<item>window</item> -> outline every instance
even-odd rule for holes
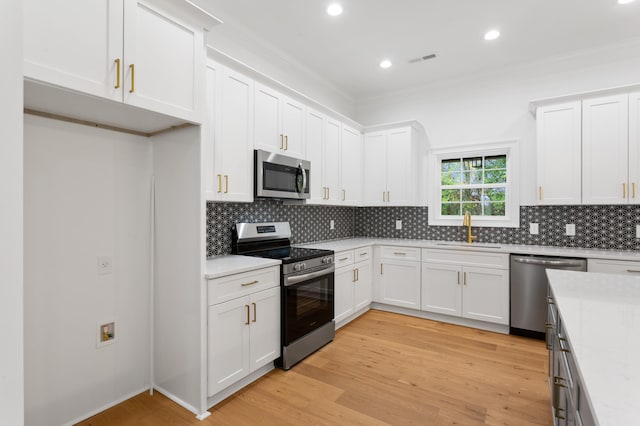
[[[504,142],[471,147],[433,151],[430,156],[430,167],[432,171],[431,194],[429,206],[429,225],[461,225],[463,215],[468,211],[473,217],[473,226],[486,226],[519,227],[519,209],[517,176],[518,152],[516,142]]]

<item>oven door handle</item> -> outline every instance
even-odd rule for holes
[[[317,271],[301,275],[289,276],[284,280],[284,286],[288,286],[323,276],[329,274],[334,273],[335,269],[334,265],[329,266],[331,267]]]

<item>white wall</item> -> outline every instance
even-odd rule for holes
[[[115,402],[144,390],[148,385],[149,336],[150,200],[152,165],[152,147],[150,139],[25,115],[24,158],[25,177],[24,202],[25,284],[25,421],[27,425],[62,424],[81,419]],[[116,343],[97,349],[97,321],[116,320]],[[113,274],[97,275],[97,256],[112,256]]]
[[[2,69],[0,76],[0,163],[0,270],[1,277],[0,286],[0,425],[12,425],[19,426],[23,424],[23,254],[23,220],[22,216],[23,208],[22,111],[23,105],[22,82],[22,1],[5,1],[0,4],[0,52],[2,52]]]
[[[354,118],[355,110],[355,104],[353,99],[330,83],[321,76],[270,44],[266,43],[248,30],[232,21],[226,20],[224,24],[213,28],[207,35],[208,44],[234,58],[320,103],[350,118]]]
[[[521,205],[535,205],[536,154],[535,147],[535,119],[528,111],[529,100],[640,82],[640,43],[634,42],[594,52],[583,52],[567,58],[560,58],[488,75],[477,76],[463,80],[453,81],[383,97],[361,101],[356,106],[356,120],[365,125],[412,119],[416,119],[424,125],[432,148],[472,143],[479,141],[491,141],[517,138],[521,140]]]

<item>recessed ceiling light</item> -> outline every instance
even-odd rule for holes
[[[618,3],[622,5],[631,3],[636,0],[618,0]]]
[[[336,3],[329,5],[327,9],[327,13],[332,16],[337,16],[342,14],[343,10],[342,6],[339,4]]]
[[[379,66],[384,69],[388,68],[392,66],[392,62],[389,60],[384,60],[380,62]]]
[[[489,41],[497,39],[500,35],[500,32],[496,30],[491,30],[486,33],[485,32],[484,39],[488,41]]]

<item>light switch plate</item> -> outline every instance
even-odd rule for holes
[[[636,238],[640,238],[640,225],[636,225]]]
[[[566,224],[566,228],[565,235],[568,236],[575,236],[576,232],[575,228],[575,224]]]
[[[530,229],[529,231],[531,235],[538,235],[539,233],[539,224],[537,223],[530,223]]]
[[[396,220],[395,223],[395,229],[397,230],[401,230],[402,228],[402,220]]]
[[[335,222],[334,220],[330,220],[330,230],[334,230],[335,228]]]

